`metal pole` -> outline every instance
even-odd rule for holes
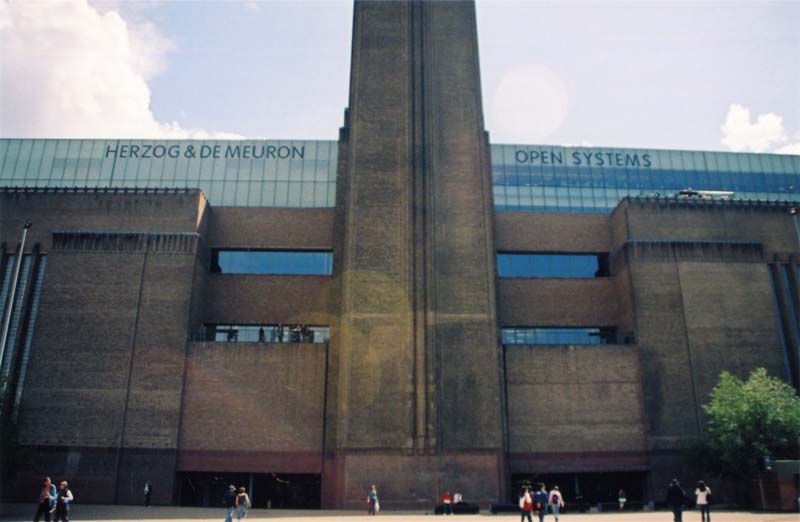
[[[18,277],[23,256],[28,229],[32,226],[32,223],[29,221],[24,224],[22,237],[18,255],[15,261],[15,268],[12,280],[12,284],[8,302],[7,310],[4,317],[3,324],[2,335],[0,338],[0,365],[2,364],[13,310]]]
[[[798,224],[798,208],[791,208],[790,211],[795,229],[796,234],[798,241],[799,244],[800,242],[800,224]]]

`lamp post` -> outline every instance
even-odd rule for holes
[[[15,267],[11,283],[11,289],[8,301],[7,309],[3,319],[2,334],[0,337],[0,367],[2,365],[11,319],[13,312],[15,296],[18,278],[24,251],[27,234],[32,225],[31,221],[27,221],[23,227],[23,232],[19,252],[15,261]]]
[[[789,212],[792,217],[793,223],[795,228],[795,232],[799,243],[800,243],[800,223],[798,223],[798,213],[800,213],[800,209],[796,207],[791,207]]]

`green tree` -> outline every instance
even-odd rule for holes
[[[703,406],[708,416],[708,432],[707,444],[722,473],[742,477],[752,477],[757,474],[763,464],[763,459],[768,456],[774,459],[797,459],[800,452],[800,400],[792,387],[779,379],[770,377],[762,367],[752,372],[746,382],[727,372],[722,372],[718,385],[712,390],[710,402]]]

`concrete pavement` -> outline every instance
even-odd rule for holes
[[[75,504],[72,509],[70,518],[72,522],[103,520],[118,520],[132,522],[186,522],[202,520],[224,521],[225,511],[221,508],[161,507],[146,508],[138,506],[94,505]],[[288,522],[343,522],[351,520],[366,520],[366,512],[318,510],[272,510],[250,509],[246,522],[266,521],[275,522],[284,520]],[[672,522],[672,513],[665,511],[648,512],[569,514],[561,515],[559,522]],[[712,513],[712,521],[717,522],[800,522],[800,516],[796,513],[764,513],[721,511]],[[35,503],[22,504],[0,504],[0,518],[5,522],[31,522],[36,509]],[[431,522],[435,516],[425,512],[383,511],[377,517],[406,522]],[[456,520],[471,520],[475,522],[518,522],[519,514],[505,514],[491,515],[487,511],[477,515],[458,515]],[[700,522],[699,511],[686,511],[683,518],[683,522]],[[544,522],[554,522],[553,515],[547,515]]]

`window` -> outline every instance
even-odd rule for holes
[[[517,253],[497,253],[498,273],[500,277],[559,278],[584,278],[607,277],[609,273],[608,254],[539,254]]]
[[[323,251],[251,251],[217,250],[213,252],[212,271],[231,274],[262,274],[285,275],[332,275],[332,253]]]
[[[323,343],[327,341],[330,334],[329,327],[325,326],[290,325],[234,325],[210,324],[205,326],[194,336],[195,340],[203,341],[224,342],[267,343]]]
[[[609,344],[628,344],[629,339],[618,339],[617,329],[613,327],[599,327],[577,328],[572,327],[530,328],[521,327],[517,328],[502,328],[502,344],[547,345],[586,345]]]

